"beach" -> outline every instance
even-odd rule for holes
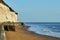
[[[34,32],[30,32],[24,29],[24,27],[20,26],[16,26],[16,31],[5,31],[6,36],[6,40],[60,40],[60,38],[57,38],[48,36],[35,34]]]

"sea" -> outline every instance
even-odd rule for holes
[[[26,30],[31,31],[37,34],[50,36],[58,38],[60,38],[60,22],[24,22],[24,24],[30,26],[30,27]]]

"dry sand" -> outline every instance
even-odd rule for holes
[[[5,31],[6,35],[6,40],[60,40],[60,39],[52,37],[45,36],[41,35],[38,35],[34,33],[30,32],[27,31],[22,29],[23,28],[16,27],[16,31]]]

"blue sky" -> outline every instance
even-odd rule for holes
[[[9,6],[17,12],[18,12],[18,17],[19,21],[26,22],[60,22],[60,0],[4,0]]]

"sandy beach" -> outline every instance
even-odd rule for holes
[[[21,28],[21,25],[19,28],[17,25],[16,30],[17,31],[5,31],[6,35],[6,40],[60,40],[59,38],[49,37],[50,36],[39,35],[32,32],[29,32]]]

